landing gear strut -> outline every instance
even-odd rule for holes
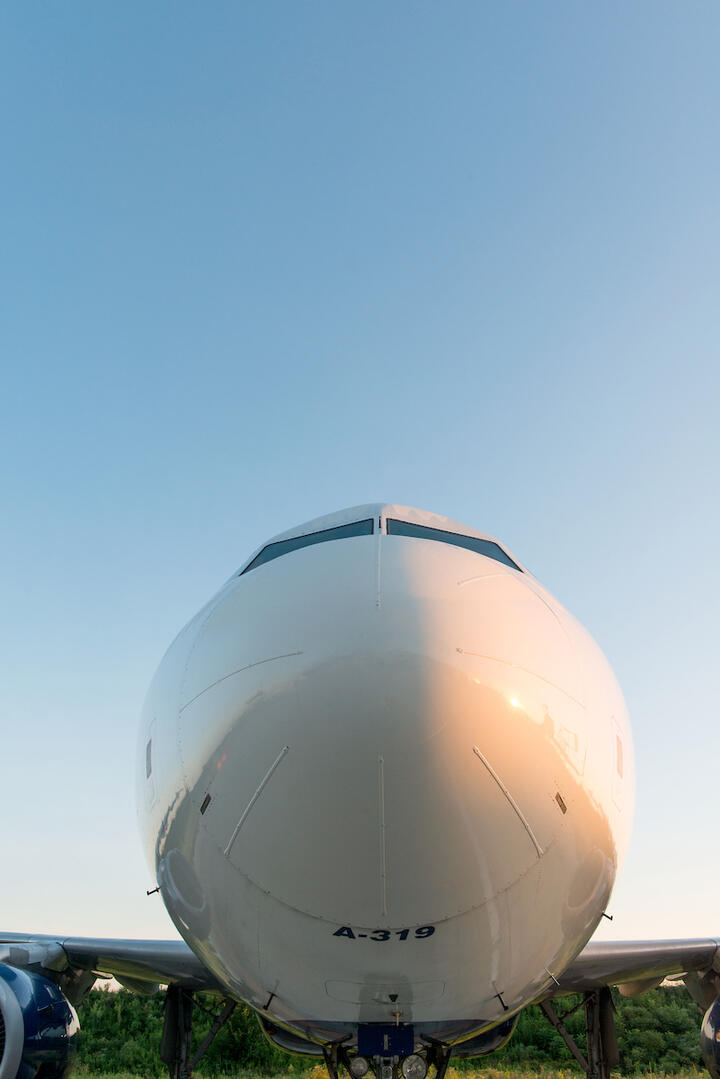
[[[560,1035],[570,1051],[586,1073],[587,1079],[609,1079],[611,1069],[619,1065],[619,1055],[614,1018],[615,1010],[609,987],[604,987],[598,990],[585,992],[581,1003],[559,1017],[549,1000],[541,1001],[540,1007],[547,1019]],[[587,1051],[585,1056],[564,1024],[564,1020],[583,1006],[585,1010]]]
[[[323,1055],[328,1074],[330,1079],[339,1079],[339,1071],[338,1067],[340,1056],[340,1048],[337,1043],[334,1043],[323,1047]]]
[[[435,1065],[436,1071],[435,1079],[445,1079],[446,1072],[450,1061],[451,1049],[437,1042],[432,1042],[429,1046],[427,1052],[427,1061],[429,1065]]]
[[[213,1022],[208,1033],[193,1054],[192,1047],[193,1007],[198,1007],[206,1011],[194,998],[193,992],[178,986],[169,986],[166,992],[163,1029],[160,1052],[161,1059],[168,1067],[170,1079],[191,1079],[193,1069],[202,1058],[222,1026],[226,1023],[236,1006],[234,1001],[228,1000],[219,1014],[213,1017]]]

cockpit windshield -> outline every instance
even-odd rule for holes
[[[387,518],[386,527],[388,535],[394,535],[438,541],[464,548],[494,559],[516,570],[520,570],[519,566],[506,554],[498,544],[490,540],[484,539],[411,523],[402,520]]]
[[[266,545],[243,571],[241,575],[281,556],[304,547],[331,541],[373,534],[374,519],[370,518],[344,525],[300,536],[274,542]]]

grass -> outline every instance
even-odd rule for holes
[[[493,1067],[460,1070],[450,1067],[447,1073],[447,1079],[584,1079],[583,1073],[571,1068],[563,1069],[543,1068],[529,1069],[500,1069]],[[201,1071],[194,1072],[194,1079],[327,1079],[327,1073],[321,1065],[304,1069],[300,1066],[266,1076],[260,1072],[252,1070],[240,1070],[206,1078]],[[648,1071],[632,1077],[632,1079],[642,1079],[646,1076],[652,1079],[707,1079],[707,1072],[699,1069],[687,1069],[680,1072],[658,1072]],[[143,1074],[125,1071],[110,1073],[95,1072],[90,1068],[81,1066],[74,1069],[73,1074],[90,1077],[101,1076],[105,1079],[147,1079]],[[620,1077],[620,1072],[614,1072],[613,1077]]]

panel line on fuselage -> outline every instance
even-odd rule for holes
[[[231,851],[233,845],[247,817],[280,763],[289,750],[289,746],[285,745],[275,760],[266,773],[263,779],[247,805],[240,818],[224,851],[224,855],[228,857]]]
[[[382,915],[387,916],[387,867],[386,844],[385,805],[384,760],[382,755],[378,758],[379,770],[378,776],[379,786],[379,820],[380,842],[381,866]]]
[[[294,652],[285,653],[252,662],[232,671],[216,680],[196,694],[182,705],[179,710],[180,714],[200,697],[226,680],[255,667],[281,659],[286,658],[290,658],[302,655],[303,651],[292,651]]]
[[[508,789],[503,783],[489,762],[477,746],[473,746],[473,752],[485,767],[500,789],[525,829],[535,848],[538,858],[542,857],[544,852],[535,835],[530,825]]]
[[[518,670],[530,675],[561,693],[570,700],[585,711],[585,704],[559,685],[538,674],[534,671],[508,660],[478,652],[472,651],[458,647],[457,653],[463,655],[472,656],[477,658],[484,659]]]

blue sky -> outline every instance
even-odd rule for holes
[[[3,166],[0,172],[0,462],[4,508],[0,542],[0,710],[3,738],[3,928],[141,936],[173,933],[139,853],[132,786],[135,731],[146,686],[172,635],[263,538],[317,514],[370,499],[404,502],[446,514],[499,537],[585,623],[608,655],[628,699],[639,761],[635,838],[605,936],[717,934],[720,875],[705,840],[716,810],[720,389],[718,325],[720,267],[718,7],[710,2],[630,4],[288,3],[5,5],[0,13],[0,77]]]

